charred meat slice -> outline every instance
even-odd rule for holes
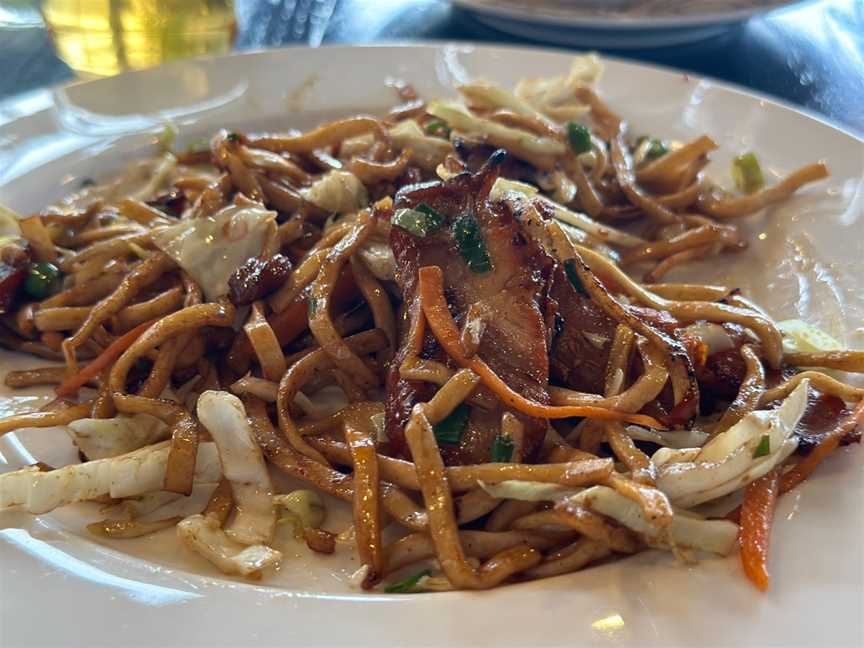
[[[557,308],[557,326],[551,349],[550,367],[552,380],[561,385],[575,390],[597,394],[603,393],[607,365],[617,323],[604,312],[595,302],[579,293],[567,278],[563,269],[559,266],[555,271],[551,285],[550,296]]]
[[[0,243],[0,314],[10,312],[14,301],[19,289],[26,279],[30,266],[30,251],[25,241],[18,239]]]
[[[844,420],[850,413],[842,399],[830,395],[816,393],[811,390],[809,395],[807,408],[796,429],[796,434],[799,439],[798,454],[807,454],[814,448]],[[860,430],[857,426],[840,440],[841,446],[856,442],[860,443],[861,437]]]
[[[462,173],[444,182],[406,188],[397,195],[396,208],[430,208],[444,219],[439,228],[423,237],[417,236],[398,226],[391,228],[391,243],[404,302],[410,310],[417,307],[416,294],[417,271],[421,267],[435,265],[443,270],[446,295],[456,322],[461,326],[470,307],[488,315],[477,353],[510,387],[532,400],[548,404],[548,352],[544,314],[548,280],[553,267],[551,259],[528,237],[505,204],[490,204],[486,198],[497,176],[496,159],[495,155],[478,174]],[[400,378],[399,367],[408,353],[403,347],[392,366],[388,378],[387,408],[387,429],[394,451],[404,453],[403,428],[414,404],[428,399],[435,390],[427,384],[417,384]],[[458,447],[449,448],[443,453],[449,464],[489,461],[489,449],[500,426],[502,407],[492,412],[473,411]],[[533,455],[545,434],[546,420],[517,416],[525,427],[525,457]],[[423,354],[427,359],[447,360],[427,333]],[[478,236],[487,257],[479,261],[474,249]]]

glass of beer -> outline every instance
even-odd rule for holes
[[[130,69],[146,68],[168,61],[202,55],[225,53],[231,49],[237,31],[232,0],[42,0],[42,12],[59,54],[70,67],[83,76],[108,76]]]

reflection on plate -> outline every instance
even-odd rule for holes
[[[164,552],[165,536],[95,543],[82,528],[99,514],[91,508],[73,507],[33,520],[13,512],[0,513],[0,638],[4,643],[153,644],[318,644],[551,645],[568,643],[672,645],[817,643],[860,645],[864,639],[858,618],[864,603],[864,558],[857,545],[864,524],[862,450],[854,446],[838,452],[802,490],[780,502],[772,559],[773,589],[761,596],[743,578],[736,560],[707,560],[697,566],[679,565],[666,556],[650,553],[564,577],[482,593],[448,593],[425,596],[370,596],[350,591],[345,582],[354,565],[349,554],[313,560],[300,548],[264,586],[226,579],[188,554]],[[27,213],[69,191],[62,186],[115,171],[122,161],[152,150],[153,133],[71,132],[65,110],[86,111],[88,124],[101,114],[131,116],[146,112],[133,98],[163,93],[167,79],[195,78],[203,81],[194,88],[176,87],[177,101],[156,110],[178,115],[181,141],[192,141],[217,128],[306,127],[340,113],[381,111],[393,102],[385,77],[396,76],[411,82],[423,97],[451,94],[454,81],[483,76],[508,85],[525,76],[564,74],[571,58],[546,51],[447,45],[276,51],[181,63],[165,68],[80,85],[60,103],[50,91],[7,112],[18,115],[0,127],[0,140],[14,165],[0,170],[0,202]],[[749,250],[721,264],[693,266],[690,279],[735,283],[780,319],[800,314],[860,349],[864,298],[857,284],[864,245],[858,233],[864,210],[864,150],[859,140],[777,104],[710,82],[653,68],[608,60],[599,90],[610,104],[631,116],[633,130],[683,140],[705,132],[719,139],[722,151],[708,173],[728,184],[729,156],[744,148],[758,151],[767,172],[776,177],[809,160],[827,159],[833,175],[828,183],[749,223],[754,238]],[[0,470],[13,469],[36,458],[52,463],[48,448],[69,453],[42,432],[34,431],[0,438]],[[151,128],[160,114],[140,114],[142,128]],[[7,354],[0,357],[4,371],[20,361]],[[772,281],[760,280],[760,268],[772,267]],[[4,413],[16,406],[3,392]],[[812,623],[813,605],[818,605],[819,623]]]
[[[522,0],[454,0],[455,4],[472,11],[478,20],[503,32],[539,41],[588,47],[635,48],[670,46],[694,42],[720,34],[734,24],[757,14],[799,3],[803,0],[539,0],[533,3]]]

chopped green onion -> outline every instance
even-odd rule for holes
[[[225,139],[229,142],[237,143],[241,141],[241,137],[238,133],[234,132],[231,132],[226,135]]]
[[[24,284],[25,291],[31,296],[37,299],[44,299],[49,295],[55,282],[60,278],[60,270],[54,265],[48,262],[38,262],[31,265],[29,273]]]
[[[569,281],[580,295],[584,297],[590,297],[581,280],[576,269],[576,261],[573,259],[567,259],[564,264],[565,273]]]
[[[317,300],[311,296],[308,300],[308,315],[310,318],[314,316],[316,312],[317,308]]]
[[[764,179],[761,168],[755,154],[751,153],[745,153],[735,158],[732,163],[732,175],[735,186],[739,191],[749,194],[761,189],[764,185]]]
[[[405,208],[396,210],[391,220],[392,224],[397,226],[420,238],[424,238],[439,229],[445,220],[443,215],[438,212],[424,203],[422,203],[413,209]]]
[[[493,441],[490,452],[490,461],[494,463],[505,463],[511,461],[513,453],[514,447],[513,441],[510,437],[502,435],[497,435]]]
[[[385,592],[390,593],[406,593],[411,591],[419,582],[423,578],[431,575],[431,570],[424,570],[408,577],[403,580],[388,586],[385,588]]]
[[[769,455],[770,453],[770,438],[767,434],[762,436],[753,454],[753,458],[757,458]]]
[[[461,255],[472,272],[479,273],[489,272],[492,268],[492,263],[488,253],[477,222],[472,214],[463,214],[454,222],[452,231]]]
[[[567,129],[568,138],[571,149],[577,154],[587,153],[592,149],[591,132],[586,126],[575,122],[567,122]]]
[[[451,444],[458,444],[462,434],[466,428],[470,412],[470,407],[464,403],[461,403],[446,417],[437,424],[433,426],[433,431],[437,441],[440,443]]]
[[[648,161],[656,159],[666,155],[669,151],[668,146],[660,140],[652,138],[645,152],[645,160]]]
[[[425,132],[429,135],[441,135],[446,138],[449,138],[451,131],[450,127],[444,122],[439,120],[430,122],[425,126]]]

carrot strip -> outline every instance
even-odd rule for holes
[[[782,477],[781,481],[780,492],[784,493],[790,490],[809,477],[820,463],[839,446],[840,442],[844,437],[855,429],[864,415],[864,399],[856,405],[852,412],[844,419],[807,455]]]
[[[476,356],[470,358],[466,357],[460,342],[460,333],[451,315],[443,291],[443,274],[439,266],[427,266],[419,269],[419,289],[423,311],[430,328],[438,341],[451,357],[461,366],[471,369],[480,376],[482,382],[507,404],[523,414],[540,418],[555,419],[575,417],[585,417],[629,422],[653,428],[663,428],[655,418],[646,415],[630,414],[593,406],[550,406],[529,400],[509,387],[483,360]]]
[[[769,579],[767,563],[770,535],[779,489],[779,469],[775,469],[749,484],[745,492],[745,498],[741,508],[740,519],[741,523],[739,537],[741,562],[746,575],[761,591],[767,590]]]
[[[291,342],[304,332],[308,327],[308,301],[304,295],[293,302],[281,312],[270,315],[267,320],[279,343],[283,346]],[[336,309],[342,308],[350,302],[356,294],[356,286],[350,268],[340,274],[334,287],[332,301]],[[239,356],[243,356],[252,352],[252,346],[247,336],[238,336],[231,353]]]
[[[97,376],[129,347],[153,324],[154,320],[140,324],[112,342],[103,352],[77,373],[66,378],[55,390],[57,395],[62,397],[75,395],[80,387]]]

